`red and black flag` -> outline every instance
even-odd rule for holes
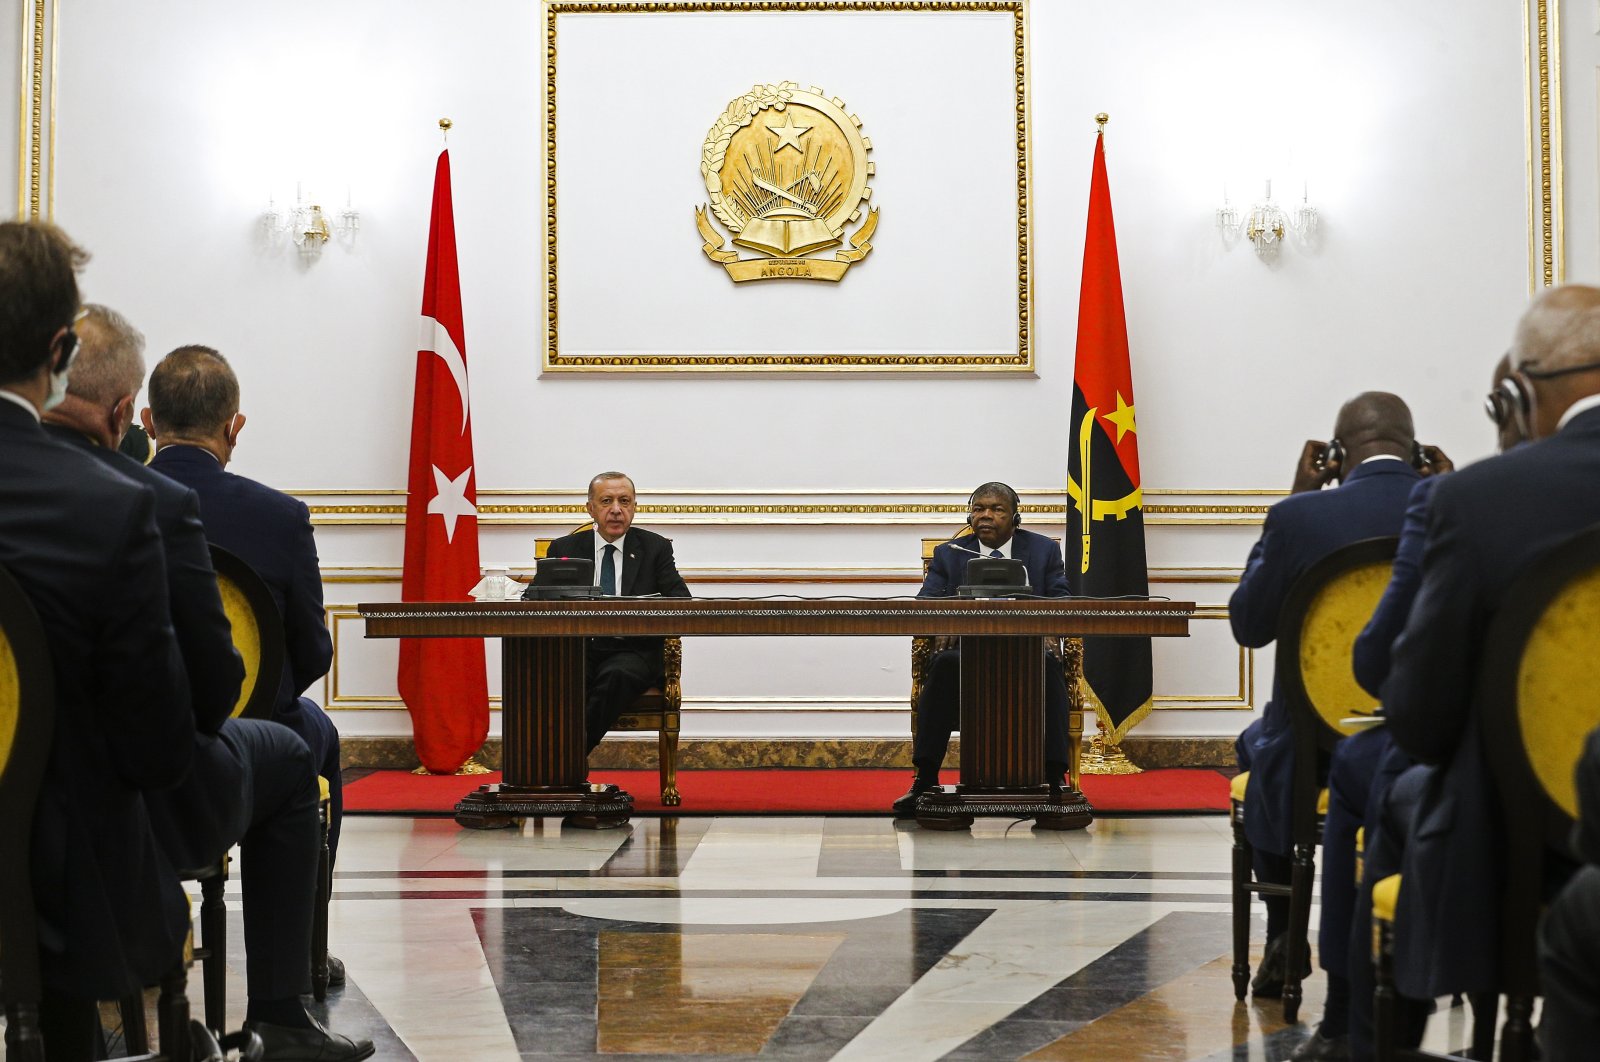
[[[1068,580],[1075,594],[1094,597],[1146,596],[1148,585],[1134,401],[1126,324],[1102,132],[1097,137],[1093,164],[1081,288],[1071,423],[1065,556]],[[1084,695],[1095,710],[1108,741],[1118,742],[1152,707],[1151,645],[1148,638],[1092,637],[1084,638]]]

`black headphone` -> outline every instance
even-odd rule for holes
[[[1490,419],[1498,426],[1504,426],[1514,417],[1519,417],[1525,422],[1531,415],[1531,401],[1528,391],[1519,378],[1519,374],[1513,373],[1501,379],[1485,399],[1485,410]]]
[[[969,513],[978,494],[1003,493],[1008,500],[1013,511],[1012,527],[1017,527],[1022,523],[1021,503],[1018,494],[1007,484],[995,481],[982,485],[970,494],[966,505]]]

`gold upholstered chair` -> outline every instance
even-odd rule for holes
[[[219,546],[211,545],[212,561],[226,614],[229,616],[235,648],[242,657],[246,674],[232,715],[236,718],[271,719],[286,651],[284,626],[269,588],[256,572],[240,558]],[[328,979],[328,907],[331,900],[331,854],[327,846],[332,815],[328,779],[319,777],[319,828],[321,829],[316,901],[313,909],[312,980],[314,997],[319,1002],[327,998]],[[227,856],[221,864],[220,880],[215,886],[215,922],[219,961],[204,964],[207,1025],[219,1030],[224,1001],[221,972],[225,967],[225,913],[222,907],[222,890],[227,876]],[[202,878],[201,937],[208,953],[213,937],[209,879]],[[213,967],[217,970],[215,1014],[213,1013]],[[207,957],[200,949],[195,957]]]
[[[1231,785],[1233,952],[1232,976],[1237,999],[1243,1000],[1249,983],[1249,922],[1251,895],[1288,897],[1289,905],[1283,995],[1284,1021],[1294,1023],[1302,997],[1301,970],[1310,961],[1306,949],[1315,870],[1314,859],[1328,805],[1328,792],[1322,783],[1327,758],[1336,743],[1359,727],[1345,720],[1374,713],[1378,702],[1355,682],[1352,665],[1354,641],[1371,617],[1389,581],[1398,538],[1386,537],[1355,542],[1326,556],[1298,578],[1285,599],[1277,629],[1275,664],[1281,698],[1293,728],[1294,764],[1291,811],[1292,858],[1291,881],[1288,885],[1254,880],[1251,848],[1245,833],[1245,799],[1251,773],[1238,774]]]
[[[37,915],[32,884],[31,841],[36,800],[44,781],[54,730],[55,696],[51,657],[43,629],[34,608],[8,572],[0,568],[0,850],[8,854],[0,863],[0,986],[6,1017],[6,1057],[9,1062],[44,1062],[45,1047],[38,1022],[42,983],[39,965]],[[148,1055],[142,1042],[136,1059],[189,1058],[192,1045],[184,969],[181,963],[162,982],[160,1009],[164,1056]],[[142,999],[137,1022],[143,1028]]]
[[[681,701],[682,641],[676,636],[664,638],[664,678],[661,686],[653,686],[641,693],[631,708],[619,717],[612,730],[626,732],[656,732],[658,736],[658,764],[661,803],[669,808],[681,804],[681,796],[676,784],[677,756],[681,724]],[[540,538],[535,543],[536,559],[544,559],[553,540]],[[574,528],[572,534],[591,529],[592,523],[586,522]]]
[[[1084,714],[1084,703],[1079,681],[1081,675],[1082,641],[1076,638],[1052,638],[1047,640],[1046,648],[1060,663],[1064,671],[1068,696],[1069,781],[1073,789],[1080,788]],[[917,705],[921,697],[932,656],[947,643],[955,640],[928,636],[917,636],[912,639],[910,708],[912,733],[915,734]],[[921,539],[921,572],[926,578],[934,552],[938,546],[972,532],[971,525],[964,525],[948,536]]]
[[[1499,988],[1506,1001],[1499,1057],[1508,1061],[1532,1058],[1532,1003],[1538,995],[1537,926],[1542,913],[1548,852],[1570,857],[1570,837],[1578,809],[1575,769],[1587,735],[1600,725],[1600,524],[1564,541],[1534,562],[1519,577],[1490,623],[1471,710],[1479,714],[1495,788],[1495,800],[1506,822],[1500,918]],[[1454,1057],[1396,1049],[1394,967],[1395,911],[1404,881],[1398,873],[1375,883],[1373,891],[1373,957],[1378,971],[1374,1005],[1374,1038],[1378,1058],[1428,1059]],[[1475,1022],[1472,1057],[1487,1058],[1493,1047],[1495,1007],[1482,1007]]]

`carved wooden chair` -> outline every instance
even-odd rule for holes
[[[1301,971],[1309,958],[1305,950],[1313,892],[1315,847],[1320,843],[1329,794],[1322,781],[1326,759],[1336,743],[1356,729],[1342,720],[1375,711],[1378,702],[1355,682],[1351,663],[1355,640],[1372,615],[1390,578],[1397,537],[1364,540],[1341,548],[1310,567],[1289,590],[1278,622],[1275,661],[1281,693],[1293,726],[1294,768],[1291,809],[1293,856],[1289,885],[1254,880],[1252,868],[1253,852],[1245,833],[1245,799],[1250,772],[1238,774],[1231,785],[1233,953],[1232,974],[1236,997],[1242,1000],[1249,981],[1249,919],[1252,894],[1289,898],[1283,1007],[1286,1022],[1296,1022],[1302,996]]]
[[[1537,929],[1547,891],[1544,873],[1550,852],[1570,856],[1572,826],[1579,812],[1575,769],[1587,735],[1600,724],[1600,654],[1595,651],[1600,623],[1600,528],[1598,524],[1557,545],[1523,572],[1490,623],[1473,708],[1483,721],[1485,745],[1505,826],[1500,921],[1500,989],[1506,1001],[1499,1058],[1523,1062],[1533,1057],[1532,1003],[1539,994]],[[1395,913],[1404,881],[1398,873],[1373,884],[1373,957],[1378,972],[1374,1002],[1374,1044],[1378,1058],[1431,1059],[1453,1057],[1396,1048],[1394,967]],[[1475,1007],[1472,1058],[1491,1057],[1496,1007]]]
[[[9,1062],[44,1062],[45,1048],[38,1021],[42,987],[38,950],[37,915],[32,887],[31,838],[36,800],[43,783],[53,737],[55,698],[51,659],[43,628],[29,600],[7,571],[0,569],[0,850],[8,854],[0,863],[0,988],[6,1013],[6,1056]],[[137,1059],[190,1058],[191,1045],[185,972],[182,963],[162,981],[160,1009],[163,1055],[146,1054],[147,1043],[139,1042]],[[137,1023],[143,1039],[144,1018],[141,999]]]
[[[669,807],[681,805],[681,796],[676,784],[677,756],[681,724],[681,701],[682,641],[677,637],[664,638],[664,679],[661,687],[653,686],[642,693],[631,708],[617,719],[613,731],[638,732],[655,731],[658,735],[658,763],[662,804]],[[544,559],[554,539],[536,539],[535,554],[537,559]],[[572,534],[591,529],[593,525],[587,522],[574,527]]]
[[[1061,662],[1068,693],[1069,782],[1075,790],[1080,787],[1084,718],[1084,703],[1080,684],[1082,656],[1082,640],[1077,638],[1048,638],[1046,649]],[[934,655],[952,640],[930,636],[917,636],[912,639],[911,671],[912,682],[909,700],[913,736],[916,728],[916,707],[921,698],[929,665]],[[935,549],[940,545],[972,532],[970,525],[965,525],[948,536],[921,539],[921,571],[926,578]]]

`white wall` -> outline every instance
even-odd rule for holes
[[[1037,376],[541,376],[543,12],[529,0],[233,4],[178,0],[161,7],[78,0],[61,12],[56,219],[95,252],[84,294],[122,309],[148,334],[152,355],[194,340],[219,346],[238,367],[250,418],[235,470],[302,493],[322,506],[396,506],[404,483],[415,338],[438,117],[448,115],[478,464],[480,503],[576,504],[589,474],[605,466],[632,471],[645,499],[702,508],[658,520],[701,592],[911,593],[919,539],[958,526],[955,514],[714,512],[703,506],[957,505],[974,483],[999,476],[1021,488],[1054,492],[1062,474],[1094,113],[1111,113],[1108,150],[1138,402],[1143,475],[1151,503],[1191,507],[1151,519],[1148,548],[1160,591],[1213,606],[1188,643],[1158,647],[1157,693],[1182,702],[1143,724],[1144,733],[1234,733],[1266,697],[1271,654],[1257,654],[1251,690],[1219,609],[1255,535],[1258,516],[1204,511],[1272,500],[1217,491],[1284,489],[1301,439],[1326,433],[1340,399],[1366,387],[1395,390],[1412,402],[1421,434],[1462,462],[1490,449],[1479,398],[1529,289],[1520,10],[1502,0],[1431,0],[1415,4],[1033,0],[1030,47]],[[689,734],[904,734],[904,641],[699,641],[685,649]],[[1325,219],[1318,249],[1288,248],[1275,268],[1220,244],[1211,221],[1225,180],[1237,203],[1270,175],[1281,200],[1306,187]],[[330,605],[394,597],[402,531],[390,513],[319,516],[322,560],[341,580],[327,586]],[[269,193],[291,197],[297,179],[331,208],[350,190],[364,223],[354,248],[331,247],[312,266],[259,246],[254,225]],[[393,706],[393,645],[359,641],[359,623],[340,622],[339,705]],[[571,515],[515,513],[482,528],[484,563],[525,564],[534,539],[570,527]],[[880,573],[882,584],[718,584],[731,570],[778,576],[797,568],[826,579],[848,568]],[[1568,72],[1569,97],[1587,100],[1587,188],[1594,186],[1592,63]],[[406,732],[402,713],[373,710],[340,715],[345,732]],[[592,293],[561,305],[567,321],[628,310]],[[945,71],[909,70],[904,92],[933,102]],[[563,95],[560,122],[617,121]],[[647,120],[661,93],[639,84],[634,119]],[[688,236],[684,269],[713,270]],[[728,98],[751,83],[742,65],[729,75]],[[779,65],[761,77],[809,81]],[[629,55],[616,55],[616,78],[630,78]],[[1573,268],[1600,269],[1592,246]]]

